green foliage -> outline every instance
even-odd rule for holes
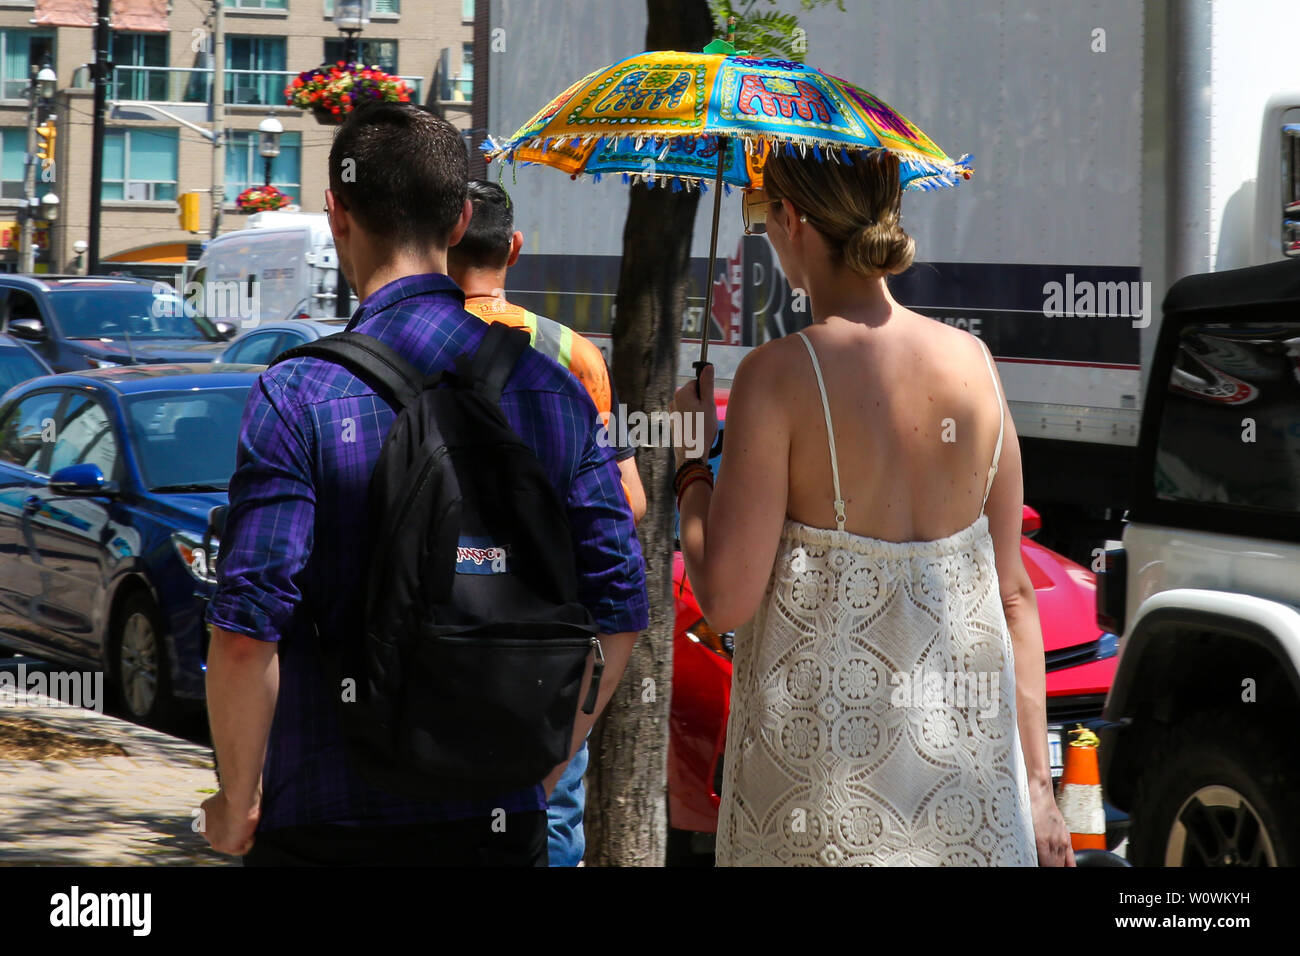
[[[729,16],[738,17],[735,42],[736,48],[760,56],[773,56],[802,62],[807,58],[808,40],[802,31],[796,14],[770,10],[753,11],[759,0],[709,0],[710,11],[718,25],[719,37],[726,38],[726,23]],[[845,12],[844,0],[800,0],[801,9],[808,10],[834,3],[841,12]],[[765,0],[769,6],[776,6],[779,0]]]

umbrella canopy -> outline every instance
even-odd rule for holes
[[[591,74],[566,89],[504,143],[491,140],[483,146],[490,159],[551,166],[571,175],[621,173],[629,180],[692,189],[719,177],[729,186],[760,188],[762,163],[772,148],[801,152],[827,161],[851,163],[853,153],[884,148],[898,156],[903,187],[912,190],[951,186],[971,176],[970,155],[953,160],[905,117],[859,86],[806,65],[782,59],[718,54],[663,51],[637,54]],[[724,153],[719,164],[719,143]]]

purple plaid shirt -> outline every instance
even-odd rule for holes
[[[512,813],[545,808],[541,785],[492,800],[429,802],[396,797],[370,787],[347,763],[337,720],[338,692],[326,686],[320,642],[355,637],[338,633],[330,623],[348,619],[362,594],[367,487],[395,413],[372,389],[343,368],[316,358],[297,358],[266,370],[250,393],[241,428],[236,471],[230,483],[230,509],[220,547],[219,582],[207,616],[213,625],[261,640],[280,642],[280,687],[263,776],[261,830],[320,823],[403,824],[491,815],[497,807]],[[579,575],[579,595],[604,633],[635,632],[648,626],[648,610],[641,553],[612,449],[597,439],[601,428],[593,402],[576,379],[554,361],[531,349],[525,352],[501,394],[505,418],[537,455],[568,508]],[[488,326],[463,309],[464,294],[446,275],[432,274],[397,279],[369,297],[347,328],[378,337],[427,375],[450,368],[455,357],[475,349]],[[312,619],[321,622],[321,638],[315,636]]]

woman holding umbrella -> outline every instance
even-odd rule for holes
[[[813,321],[809,329],[754,349],[737,370],[729,402],[727,443],[715,488],[706,466],[677,454],[681,547],[696,596],[713,629],[738,628],[717,849],[719,865],[1073,865],[1069,834],[1054,801],[1046,739],[1044,661],[1034,591],[1019,555],[1022,492],[1020,448],[990,353],[970,334],[907,310],[892,299],[885,278],[910,266],[915,246],[900,224],[900,160],[886,150],[858,154],[847,164],[777,148],[765,160],[762,189],[745,195],[746,230],[768,234],[790,285],[809,297]],[[711,367],[676,394],[674,409],[716,423]]]

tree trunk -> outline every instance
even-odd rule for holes
[[[636,460],[648,497],[648,510],[638,530],[646,565],[651,625],[636,644],[623,681],[591,735],[586,807],[587,865],[663,865],[667,832],[666,769],[674,613],[671,593],[674,511],[671,450],[666,448],[642,448]],[[679,343],[689,277],[692,235],[700,193],[634,185],[631,189],[613,331],[614,379],[619,399],[633,412],[665,411],[675,389]],[[701,50],[714,36],[706,0],[647,0],[649,16],[646,38],[647,50]]]

